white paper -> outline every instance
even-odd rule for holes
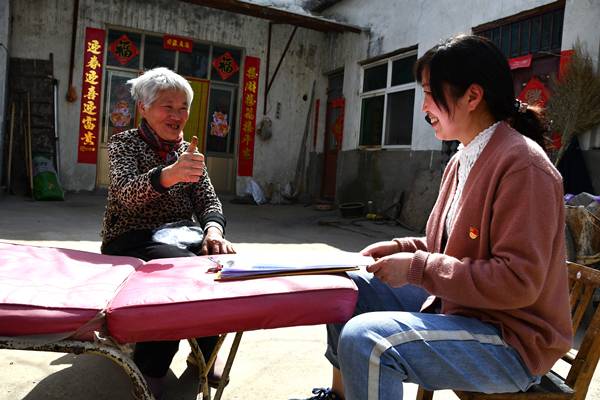
[[[292,272],[317,269],[341,269],[358,266],[366,266],[372,264],[374,261],[372,257],[364,256],[359,253],[347,252],[329,252],[317,253],[300,252],[296,253],[258,254],[253,253],[245,254],[236,254],[210,257],[222,266],[221,273],[222,277],[251,275],[252,274],[262,274],[286,272]]]

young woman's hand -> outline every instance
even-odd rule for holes
[[[232,244],[227,240],[223,236],[220,230],[214,227],[210,227],[206,230],[202,244],[201,255],[216,254],[231,254],[236,252]]]
[[[378,279],[392,287],[399,287],[408,283],[408,271],[414,254],[402,252],[403,253],[397,253],[380,258],[373,264],[367,267],[367,271],[373,273]]]
[[[365,248],[361,251],[361,254],[367,256],[371,256],[376,259],[389,255],[393,254],[399,251],[399,247],[397,242],[393,241],[382,241],[370,245]]]

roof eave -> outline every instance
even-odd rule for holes
[[[321,1],[316,1],[317,4],[312,7],[308,8],[312,11],[317,12],[321,12],[333,6],[342,1],[343,0],[319,0]]]
[[[278,23],[285,23],[323,32],[333,32],[342,33],[346,32],[361,33],[364,29],[354,25],[346,24],[319,17],[304,15],[276,8],[259,5],[237,0],[180,0],[182,1],[198,5],[222,10],[269,20]]]

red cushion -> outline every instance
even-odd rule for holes
[[[345,321],[352,317],[358,293],[355,284],[344,274],[302,275],[296,276],[222,282],[214,280],[215,274],[206,271],[215,264],[202,257],[153,260],[137,270],[109,305],[107,320],[110,334],[120,342],[130,342],[160,340],[172,340],[213,335],[221,333]]]
[[[74,331],[93,318],[98,312],[106,307],[120,286],[142,261],[137,258],[108,256],[87,252],[55,248],[49,248],[0,243],[0,336],[13,336],[58,333]]]

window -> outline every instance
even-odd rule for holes
[[[241,73],[242,49],[220,47],[215,45],[194,41],[191,52],[166,49],[163,44],[163,35],[149,34],[109,29],[107,39],[107,67],[140,72],[157,67],[166,67],[175,71],[187,78],[207,79],[237,86],[239,82]]]
[[[363,88],[363,92],[368,92],[373,90],[382,89],[386,87],[387,81],[387,73],[388,67],[387,63],[381,65],[372,67],[364,70]]]
[[[417,51],[413,50],[364,67],[361,99],[360,146],[410,146],[412,139],[412,131],[414,107],[414,101],[416,85],[413,74],[413,67],[417,58]]]
[[[475,29],[476,33],[491,40],[501,49],[505,56],[509,58],[542,52],[559,52],[561,47],[563,26],[564,8],[539,12],[533,16],[529,15],[514,18],[509,21],[497,23],[491,28],[484,28],[480,30]]]
[[[177,72],[184,76],[188,76],[202,79],[206,79],[208,75],[208,69],[210,46],[208,45],[198,43],[194,43],[193,49],[191,53],[180,52]]]
[[[155,36],[145,35],[144,60],[143,62],[145,71],[151,69],[158,67],[166,67],[172,70],[174,69],[176,52],[171,50],[167,50],[163,48],[163,38],[159,36]]]

